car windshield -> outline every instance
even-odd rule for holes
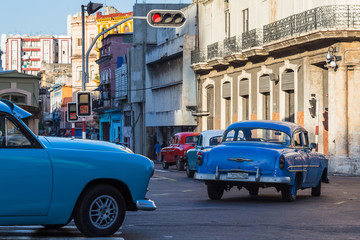
[[[197,143],[198,139],[198,136],[189,136],[185,138],[185,144],[188,144]]]
[[[213,136],[215,137],[211,137],[209,141],[209,145],[212,146],[218,145],[220,143],[222,136]]]
[[[282,131],[274,129],[256,128],[235,128],[233,129],[229,129],[224,135],[222,142],[245,141],[252,141],[267,142],[279,144],[289,145],[290,143],[290,136],[286,133]]]

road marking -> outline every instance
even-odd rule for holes
[[[339,205],[345,203],[345,201],[339,201],[341,202],[337,202],[336,205]]]
[[[176,181],[175,179],[167,178],[168,177],[158,176],[154,175],[151,179],[152,180],[163,180]]]
[[[155,172],[158,172],[167,173],[171,171],[165,170],[155,169]]]
[[[186,192],[192,192],[194,190],[185,190],[181,191],[185,193]]]
[[[170,193],[164,193],[160,194],[151,194],[151,196],[167,196],[172,194]]]

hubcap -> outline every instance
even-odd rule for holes
[[[114,198],[108,195],[102,195],[104,196],[100,196],[94,200],[90,207],[89,214],[91,223],[96,227],[100,229],[105,229],[109,227],[116,221],[118,214],[118,207],[117,203]]]

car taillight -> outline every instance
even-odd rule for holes
[[[282,155],[281,154],[279,161],[279,168],[282,169],[284,168],[285,164],[285,157]]]
[[[203,161],[202,156],[202,152],[198,152],[197,157],[197,164],[200,165],[201,165]]]

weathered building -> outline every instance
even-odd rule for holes
[[[275,0],[238,1],[198,0],[199,22],[199,43],[192,55],[192,68],[196,73],[198,84],[198,106],[199,126],[201,130],[226,128],[232,122],[250,119],[262,119],[291,121],[302,125],[309,130],[311,143],[318,141],[318,151],[329,155],[330,171],[349,174],[360,174],[360,120],[360,108],[358,104],[360,97],[356,94],[359,84],[360,60],[360,7],[358,1],[324,0],[315,1]],[[316,111],[308,111],[313,108],[310,102],[313,98],[318,103]]]
[[[12,71],[6,71],[0,72],[0,99],[6,99],[13,102],[32,114],[29,118],[23,119],[23,120],[34,133],[38,135],[39,129],[39,119],[40,115],[38,98],[39,96],[39,85],[40,77],[35,76],[18,72],[14,70]]]
[[[73,79],[72,84],[73,88],[73,92],[81,91],[82,89],[82,32],[82,26],[81,15],[82,14],[78,13],[71,18],[70,24],[71,28],[72,46],[72,54],[71,58],[72,62],[72,73]],[[88,83],[86,83],[86,91],[90,91],[96,89],[97,87],[99,71],[98,73],[98,67],[95,62],[97,58],[97,54],[94,48],[90,51],[88,65],[89,63]],[[92,15],[85,15],[85,53],[87,51],[97,35],[98,34],[97,29],[96,20],[96,16]]]
[[[190,132],[195,130],[197,126],[196,119],[192,114],[196,108],[196,90],[197,88],[194,73],[190,67],[191,61],[191,52],[195,47],[195,25],[196,7],[194,4],[182,9],[186,19],[186,23],[183,27],[177,28],[159,28],[157,31],[157,42],[156,46],[149,47],[146,52],[145,57],[146,70],[145,79],[145,122],[148,146],[147,155],[150,156],[151,151],[155,151],[153,147],[157,141],[168,143],[171,138],[175,133],[182,132]]]
[[[134,141],[133,144],[135,152],[151,157],[153,152],[153,148],[151,136],[156,135],[151,127],[155,126],[162,126],[166,120],[162,119],[160,124],[156,124],[155,119],[159,120],[161,116],[166,117],[165,111],[160,108],[165,107],[169,112],[168,118],[176,118],[182,124],[187,121],[182,120],[184,109],[181,104],[173,102],[172,96],[179,100],[179,91],[182,91],[182,84],[183,76],[181,72],[181,68],[182,61],[176,53],[181,55],[180,45],[184,38],[182,37],[176,40],[165,32],[162,35],[159,30],[148,25],[145,20],[134,20],[134,46],[130,49],[129,62],[130,79],[128,100],[131,104],[131,126],[133,130]],[[135,4],[133,10],[133,16],[146,16],[149,11],[153,9],[167,9],[178,10],[187,7],[189,4]],[[154,67],[164,66],[164,64],[172,64],[176,78],[172,78],[169,69],[161,76],[162,68],[157,70]],[[156,61],[150,59],[159,59],[165,55],[167,50],[172,50],[167,54],[174,55],[173,59],[168,59],[162,63],[156,64]],[[157,46],[163,44],[163,46],[159,46],[157,54],[161,55],[151,56],[150,52],[157,48]],[[166,92],[167,96],[162,97],[157,93],[160,91]],[[175,123],[175,119],[168,119],[173,123]],[[189,124],[193,127],[193,121]],[[178,109],[180,114],[176,115]],[[153,77],[148,74],[155,74]],[[172,34],[177,34],[174,30]],[[148,123],[151,128],[147,128]],[[166,35],[168,37],[162,38]]]
[[[28,74],[36,75],[40,70],[41,62],[51,63],[68,64],[70,63],[71,51],[71,37],[67,36],[47,36],[7,35],[9,36],[3,35],[2,37],[6,38],[6,57],[5,70],[16,70]]]
[[[94,101],[93,108],[97,113],[97,117],[99,118],[99,130],[100,140],[121,142],[132,148],[132,134],[131,127],[127,119],[130,114],[131,108],[127,101],[128,91],[128,50],[132,45],[133,38],[132,33],[125,33],[123,34],[108,34],[102,41],[102,46],[99,50],[100,54],[100,58],[95,62],[99,65],[100,79],[100,84],[98,90],[100,93],[99,100]]]

